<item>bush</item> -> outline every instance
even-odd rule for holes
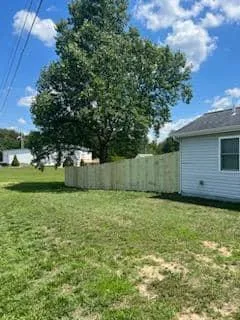
[[[110,157],[110,162],[116,162],[121,161],[126,159],[126,157],[115,155],[114,155]]]
[[[84,160],[82,159],[81,158],[80,165],[81,166],[85,166]]]
[[[69,167],[74,166],[74,162],[71,156],[67,156],[63,163],[63,167]]]
[[[7,163],[2,163],[4,162],[0,163],[0,166],[3,167],[8,167],[10,165]]]
[[[11,166],[15,167],[19,167],[20,166],[20,162],[18,160],[16,155],[14,155],[13,162],[12,160]]]

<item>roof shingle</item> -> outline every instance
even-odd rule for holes
[[[231,109],[230,109],[219,111],[206,113],[202,116],[198,118],[182,128],[176,131],[173,135],[176,136],[186,135],[196,132],[201,135],[201,131],[203,132],[207,130],[212,130],[217,132],[219,128],[220,129],[222,128],[226,128],[230,129],[226,131],[231,131],[231,127],[233,127],[240,126],[240,107],[235,108],[235,110]]]

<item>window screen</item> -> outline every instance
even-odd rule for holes
[[[227,138],[221,140],[221,170],[238,171],[239,171],[239,138]]]

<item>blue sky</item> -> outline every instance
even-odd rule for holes
[[[164,139],[170,130],[178,128],[203,113],[212,110],[217,110],[231,106],[233,102],[237,103],[240,98],[240,45],[239,41],[240,35],[240,0],[130,0],[129,11],[131,15],[131,24],[138,27],[142,35],[157,43],[167,44],[175,50],[180,49],[185,52],[189,63],[193,67],[192,80],[194,97],[190,105],[179,104],[172,109],[172,122],[166,125],[161,131],[161,139]],[[35,94],[35,86],[41,68],[56,58],[54,48],[55,23],[67,15],[67,1],[61,0],[45,0],[36,21],[24,59],[8,100],[5,111],[0,116],[0,127],[9,128],[13,127],[26,132],[33,129],[29,109],[29,105]],[[0,83],[6,73],[12,46],[16,43],[18,35],[26,15],[24,11],[26,0],[11,0],[2,4],[0,15],[0,44],[1,48],[0,55]],[[30,27],[38,1],[34,1],[35,5],[32,9],[25,27],[25,37]]]

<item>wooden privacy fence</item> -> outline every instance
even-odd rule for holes
[[[121,190],[144,191],[148,191],[168,193],[179,192],[179,153],[177,152],[162,155],[136,159],[125,160],[112,163],[107,163],[100,165],[80,167],[65,167],[65,186],[74,187],[85,189]]]

